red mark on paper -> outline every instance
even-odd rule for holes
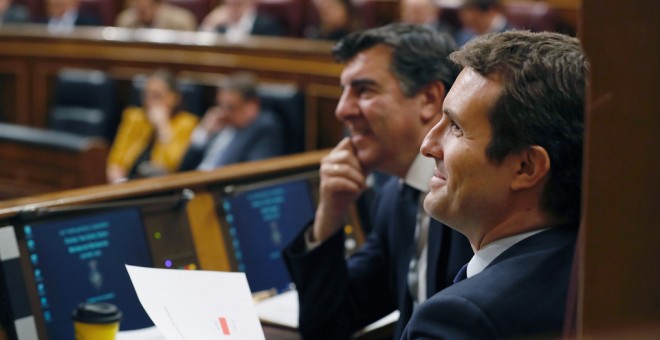
[[[220,316],[219,321],[223,334],[226,335],[230,335],[230,331],[228,326],[227,321],[225,317],[221,317]]]

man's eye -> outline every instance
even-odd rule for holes
[[[451,121],[450,124],[450,129],[453,134],[457,136],[461,136],[463,135],[463,131],[462,130],[455,122]]]
[[[365,96],[370,94],[373,92],[370,88],[366,87],[358,87],[356,90],[357,94],[360,96]]]

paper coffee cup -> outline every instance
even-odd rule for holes
[[[73,315],[75,335],[75,340],[114,340],[119,328],[119,324],[121,319],[122,314],[115,305],[108,303],[82,303],[73,311]]]

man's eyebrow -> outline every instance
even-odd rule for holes
[[[443,109],[442,111],[444,115],[448,116],[449,119],[453,121],[456,121],[456,114],[453,110],[444,108]]]
[[[362,78],[358,79],[354,79],[349,82],[349,85],[352,87],[373,86],[378,84],[372,79],[365,78]],[[340,86],[344,87],[347,86],[343,84]]]

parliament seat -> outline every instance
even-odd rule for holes
[[[292,85],[270,84],[260,84],[257,89],[262,107],[271,110],[279,116],[284,128],[285,138],[285,153],[290,154],[304,151],[305,147],[305,117],[304,98],[303,94],[299,89]]]
[[[117,6],[120,2],[113,0],[80,0],[80,8],[84,11],[92,14],[99,18],[104,26],[113,26],[115,23],[115,19],[118,13],[119,9]]]
[[[304,9],[304,0],[257,0],[257,10],[270,16],[278,20],[283,27],[286,36],[291,37],[302,37]],[[310,2],[307,6],[313,6]]]
[[[115,104],[115,92],[114,83],[106,73],[98,70],[76,69],[65,69],[58,72],[54,93],[50,106],[48,121],[48,127],[54,130],[72,133],[88,137],[102,137],[112,141],[118,122],[118,116]]]

